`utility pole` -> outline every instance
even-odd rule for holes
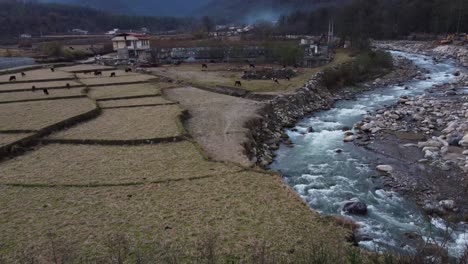
[[[332,46],[334,38],[334,22],[332,19],[329,21],[328,38],[328,46]]]

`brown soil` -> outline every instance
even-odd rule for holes
[[[186,123],[187,128],[196,141],[200,143],[211,159],[223,161],[230,161],[249,166],[252,164],[245,154],[242,144],[247,141],[247,135],[248,129],[244,127],[245,122],[256,116],[256,112],[264,105],[261,103],[249,100],[210,92],[191,87],[185,87],[165,90],[165,94],[169,99],[180,102],[183,107],[189,111],[191,117]]]

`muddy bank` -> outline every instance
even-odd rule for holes
[[[402,57],[394,57],[394,69],[391,73],[356,87],[348,87],[331,90],[326,87],[323,83],[323,76],[320,72],[314,76],[302,87],[293,93],[280,95],[270,100],[259,112],[260,117],[247,122],[246,126],[250,131],[248,136],[249,140],[245,144],[246,153],[253,164],[255,164],[265,167],[271,164],[275,156],[274,152],[279,148],[280,144],[293,145],[284,131],[284,128],[293,128],[298,121],[306,116],[318,111],[329,109],[333,106],[336,101],[341,100],[352,99],[354,95],[374,88],[375,87],[401,83],[407,80],[415,78],[422,78],[424,72],[413,64],[412,62]],[[343,127],[345,130],[350,128]]]

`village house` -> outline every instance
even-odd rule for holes
[[[150,52],[151,49],[150,44],[150,38],[146,34],[134,33],[121,33],[116,35],[112,38],[113,46],[114,51],[116,51],[119,59],[130,59],[132,58],[140,60],[145,60]]]

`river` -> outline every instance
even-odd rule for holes
[[[295,128],[287,131],[294,145],[293,149],[284,145],[276,152],[277,156],[270,169],[282,172],[287,184],[294,188],[310,207],[324,215],[341,215],[352,219],[360,225],[359,234],[367,239],[359,243],[361,247],[375,251],[410,251],[415,250],[404,234],[410,232],[420,234],[426,241],[432,239],[442,244],[449,230],[448,253],[453,256],[460,256],[468,243],[468,228],[462,223],[455,227],[448,227],[443,220],[426,216],[415,204],[396,193],[380,189],[374,181],[378,175],[375,168],[378,164],[374,157],[356,145],[343,142],[344,134],[343,127],[351,127],[362,119],[365,114],[395,103],[403,95],[412,96],[421,94],[435,84],[442,84],[453,81],[453,73],[456,67],[454,61],[446,61],[435,64],[430,57],[391,51],[395,55],[401,55],[411,60],[420,67],[430,70],[430,80],[413,80],[404,84],[412,89],[406,90],[400,86],[382,87],[362,94],[350,101],[338,101],[333,109],[317,113],[300,121]],[[356,200],[366,202],[369,212],[367,216],[348,215],[341,210],[346,202]],[[308,127],[314,128],[314,133],[306,133]],[[344,152],[337,153],[338,149]]]
[[[5,69],[23,66],[26,66],[35,64],[35,63],[34,59],[25,57],[0,57],[0,70]]]

